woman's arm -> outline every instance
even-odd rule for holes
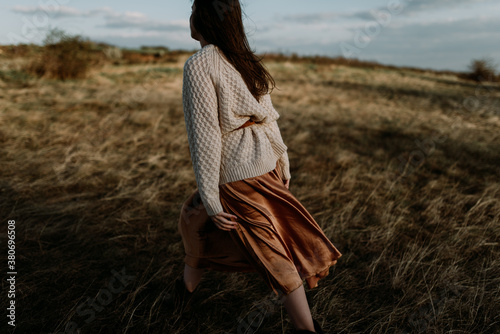
[[[201,199],[209,216],[215,215],[223,210],[219,195],[219,176],[221,160],[222,138],[219,122],[218,113],[218,103],[216,91],[214,85],[206,68],[203,63],[192,61],[187,61],[184,66],[183,79],[183,101],[185,122],[188,136],[189,147],[197,184]]]

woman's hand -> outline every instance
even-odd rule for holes
[[[210,217],[214,223],[218,228],[222,230],[229,231],[237,228],[238,224],[237,222],[234,222],[229,219],[233,218],[237,221],[238,217],[234,215],[222,211],[214,215],[210,216]]]
[[[284,184],[287,189],[289,189],[289,187],[290,179],[289,179],[285,181]]]

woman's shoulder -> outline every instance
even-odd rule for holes
[[[215,50],[216,46],[212,44],[208,44],[189,57],[186,61],[184,65],[184,69],[187,69],[194,66],[198,67],[200,66],[204,67],[209,66],[213,58],[212,55]]]

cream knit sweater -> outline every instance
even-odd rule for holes
[[[283,173],[282,178],[287,181],[290,177],[287,147],[283,141],[276,121],[280,116],[274,108],[269,94],[262,97],[260,103],[252,96],[240,74],[225,57],[220,49],[215,44],[208,44],[187,59],[184,66],[183,79],[183,106],[190,153],[196,180],[201,199],[209,216],[215,215],[223,210],[219,195],[219,185],[230,182],[263,175],[273,170],[278,162]],[[236,130],[251,118],[258,123]]]

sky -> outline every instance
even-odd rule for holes
[[[321,0],[240,0],[243,11],[243,22],[251,48],[258,53],[275,52],[303,55],[342,56],[392,65],[455,71],[467,71],[471,60],[489,57],[500,67],[500,0],[353,0],[349,1]],[[161,1],[145,0],[138,1],[120,0],[12,0],[3,2],[0,6],[0,44],[42,43],[48,29],[56,27],[74,35],[78,34],[95,41],[109,43],[120,47],[135,48],[145,45],[166,46],[171,49],[200,50],[200,43],[190,37],[189,19],[192,0]]]

